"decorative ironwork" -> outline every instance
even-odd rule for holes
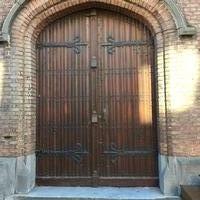
[[[153,43],[149,41],[140,40],[124,41],[114,41],[116,40],[112,37],[110,35],[107,39],[107,40],[108,41],[100,46],[107,47],[107,50],[108,54],[113,54],[115,52],[115,48],[120,47],[129,46],[129,47],[133,46],[135,47],[147,45]]]
[[[65,150],[40,150],[36,151],[37,156],[50,155],[50,154],[62,156],[68,156],[74,160],[75,162],[80,163],[83,158],[83,156],[88,154],[88,151],[84,150],[81,144],[79,143],[77,143],[75,147],[73,149]]]
[[[146,150],[131,150],[125,149],[127,148],[121,149],[117,148],[117,145],[113,143],[111,143],[110,148],[110,149],[103,152],[103,154],[105,154],[111,157],[111,161],[114,162],[121,156],[129,156],[144,155],[148,155],[153,153],[156,152],[150,149]]]
[[[56,125],[57,124],[54,124],[50,123],[48,127],[48,131],[49,133],[54,135],[54,133],[55,135],[58,130],[56,129],[58,129]]]
[[[37,46],[39,48],[43,48],[47,47],[52,48],[61,47],[72,48],[76,54],[80,54],[81,50],[81,47],[86,46],[87,46],[87,43],[81,42],[81,40],[79,36],[75,37],[73,41],[69,41],[61,43],[51,43],[53,42],[47,43],[38,43]]]

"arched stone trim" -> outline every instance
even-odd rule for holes
[[[188,25],[188,24],[185,18],[183,13],[178,5],[175,1],[176,0],[164,0],[169,9],[173,16],[174,20],[175,21],[179,36],[191,36],[196,34],[196,28]]]
[[[173,0],[163,0],[167,6],[171,14],[172,15],[178,31],[179,36],[184,36],[186,35],[191,36],[195,34],[196,32],[196,31],[195,27],[189,26],[180,8],[177,3]],[[26,2],[29,2],[26,0],[17,0],[7,16],[3,24],[2,30],[2,34],[0,37],[0,41],[5,42],[9,42],[10,40],[10,28],[15,17],[20,11],[23,7]],[[124,0],[127,2],[140,5],[144,5],[143,1],[137,2],[134,0]]]
[[[27,0],[17,0],[6,17],[3,24],[2,29],[2,35],[0,37],[0,41],[4,42],[8,42],[9,44],[10,40],[10,28],[13,21],[15,17],[18,13],[22,7],[23,5],[26,1]]]

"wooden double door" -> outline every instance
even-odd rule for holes
[[[93,186],[103,185],[108,186],[154,186],[158,185],[157,168],[157,144],[155,123],[153,78],[154,50],[152,35],[148,28],[138,20],[116,13],[99,9],[90,9],[81,12],[75,13],[57,20],[46,27],[39,36],[37,46],[37,136],[36,140],[37,170],[37,184],[42,185],[59,185],[66,186],[70,185]]]

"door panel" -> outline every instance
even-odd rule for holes
[[[151,43],[151,35],[147,27],[137,21],[121,15],[117,15],[109,12],[105,12],[98,17],[99,31],[100,35],[99,40],[99,49],[98,56],[100,63],[98,70],[100,89],[98,95],[99,114],[101,113],[103,119],[99,129],[99,152],[100,156],[99,165],[99,174],[102,184],[112,185],[114,180],[116,185],[126,185],[127,180],[129,185],[145,185],[157,183],[157,170],[156,133],[152,113],[152,93],[151,82],[153,62],[153,43]]]
[[[90,26],[88,18],[81,18],[81,15],[77,14],[57,21],[47,27],[41,34],[38,41],[38,86],[37,129],[37,171],[38,183],[59,182],[65,182],[64,179],[77,179],[81,177],[85,179],[90,179],[91,164],[90,166],[91,155],[90,151],[91,147],[90,140],[91,136],[90,125],[90,92],[89,83],[90,79],[89,60],[89,51],[90,33],[89,35]]]
[[[46,27],[39,37],[37,47],[37,94],[38,98],[37,109],[37,183],[41,185],[91,185],[96,186],[100,185],[121,186],[154,186],[158,185],[157,168],[157,144],[155,123],[153,77],[154,48],[151,34],[147,27],[137,20],[115,13],[103,10],[91,9],[65,17],[54,22]]]

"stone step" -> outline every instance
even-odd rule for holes
[[[23,195],[15,195],[12,200],[68,200],[180,200],[180,198],[179,197],[171,196],[166,196],[161,193],[159,189],[160,188],[147,188],[149,187],[141,188],[128,188],[106,187],[99,187],[95,188],[89,187],[35,187],[29,194]]]

